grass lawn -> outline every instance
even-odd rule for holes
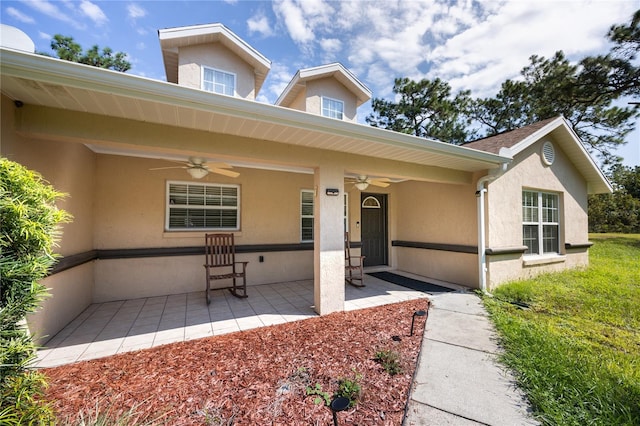
[[[496,288],[493,298],[485,297],[485,304],[500,334],[505,351],[504,362],[515,371],[520,385],[527,393],[539,420],[550,425],[640,425],[640,235],[591,234],[590,238],[595,244],[590,250],[590,265],[588,269],[549,274],[525,281],[512,282]]]

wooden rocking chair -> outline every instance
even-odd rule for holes
[[[357,287],[364,287],[365,285],[363,279],[363,263],[366,256],[352,256],[350,252],[350,244],[349,233],[345,231],[345,280],[350,284]],[[356,283],[355,281],[360,281],[360,283]]]
[[[244,298],[248,297],[246,291],[246,267],[249,262],[235,262],[235,255],[234,234],[205,234],[205,240],[206,244],[205,249],[206,260],[204,266],[206,270],[206,298],[207,304],[210,304],[210,300],[211,280],[233,279],[233,284],[231,287],[222,287],[229,289],[233,295],[240,298]],[[242,284],[238,285],[236,279],[242,277]],[[224,271],[217,272],[218,268],[224,268]],[[242,265],[241,268],[236,265]]]

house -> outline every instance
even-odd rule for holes
[[[70,195],[60,205],[74,216],[74,222],[66,224],[58,250],[62,258],[45,282],[53,295],[29,321],[32,331],[52,336],[91,303],[204,290],[203,247],[205,232],[234,232],[240,258],[249,262],[249,285],[313,279],[315,309],[320,315],[344,309],[344,230],[366,256],[366,267],[405,271],[432,279],[490,291],[503,281],[588,264],[587,195],[611,191],[611,187],[565,120],[560,117],[460,147],[356,123],[356,109],[371,97],[370,90],[340,63],[299,70],[274,106],[255,101],[270,68],[271,62],[221,24],[164,29],[158,32],[168,81],[159,81],[45,57],[21,50],[24,42],[0,49],[2,100],[0,154],[42,174],[57,189]]]

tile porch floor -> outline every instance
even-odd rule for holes
[[[313,280],[249,286],[247,299],[237,299],[226,290],[211,291],[212,303],[207,307],[203,291],[192,293],[92,304],[39,350],[35,367],[50,367],[178,342],[304,319],[317,316],[313,308]],[[345,310],[354,310],[425,297],[427,294],[383,281],[367,275],[365,279],[366,287],[358,288],[345,284]]]

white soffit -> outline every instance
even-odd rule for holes
[[[350,122],[337,120],[295,110],[188,88],[165,82],[69,62],[38,55],[0,49],[1,92],[13,100],[29,104],[196,130],[335,151],[469,172],[483,171],[511,161],[509,157],[493,154]]]

